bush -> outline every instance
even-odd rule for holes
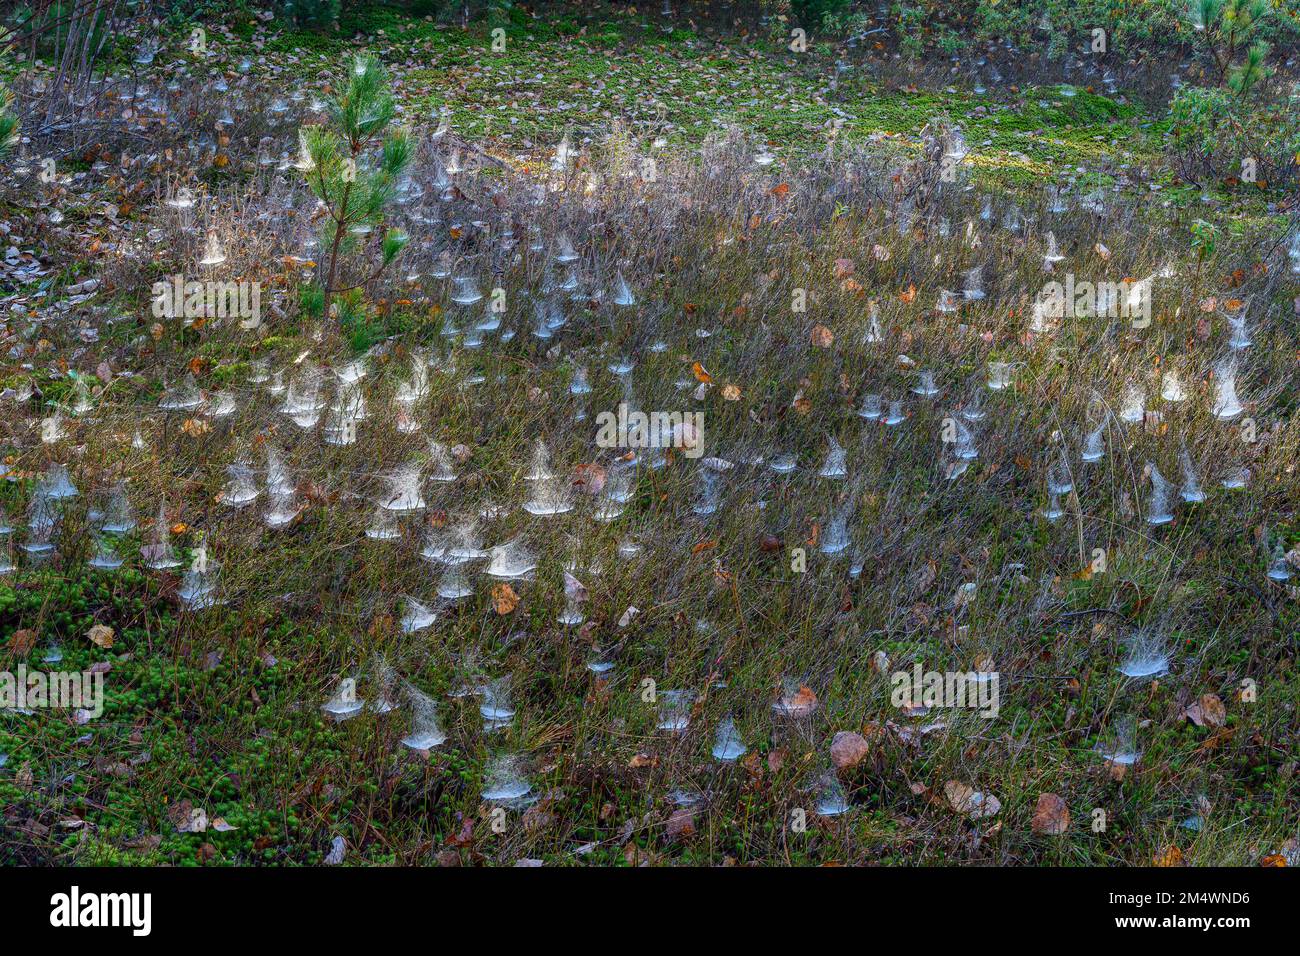
[[[1192,181],[1203,176],[1276,184],[1297,178],[1296,156],[1300,148],[1300,92],[1294,91],[1286,104],[1271,103],[1256,94],[1266,86],[1272,71],[1265,65],[1270,45],[1260,37],[1271,16],[1265,0],[1194,0],[1189,12],[1197,29],[1198,45],[1209,76],[1217,85],[1180,89],[1171,105],[1174,163],[1184,177]]]
[[[1300,151],[1300,93],[1293,93],[1289,101],[1271,105],[1254,105],[1228,88],[1185,87],[1179,91],[1171,106],[1173,161],[1182,177],[1193,181],[1202,177],[1253,179],[1265,185],[1295,181],[1297,174],[1295,158]]]
[[[314,29],[322,29],[336,26],[342,18],[345,31],[359,26],[364,28],[364,21],[376,15],[382,18],[413,17],[430,16],[442,21],[457,20],[466,12],[471,19],[500,22],[509,16],[512,0],[406,0],[303,0],[280,0],[279,11],[299,26]]]
[[[798,23],[807,30],[814,30],[822,27],[827,17],[837,20],[844,19],[852,5],[851,0],[791,0],[791,9]]]
[[[336,23],[341,11],[341,0],[282,0],[281,12],[299,26],[321,29]]]
[[[1089,40],[1094,27],[1106,30],[1108,50],[1126,56],[1144,51],[1185,50],[1201,35],[1195,26],[1200,0],[1013,0],[892,0],[891,13],[902,48],[915,56],[932,47],[953,49],[955,44],[1006,42],[1021,50],[1037,50],[1057,59],[1069,51],[1081,49]],[[1269,14],[1257,24],[1256,38],[1280,44],[1294,44],[1300,37],[1300,0],[1263,0],[1270,5]]]
[[[14,95],[3,82],[3,77],[5,62],[5,47],[6,35],[0,30],[0,159],[17,143],[19,135],[19,121],[13,111]]]

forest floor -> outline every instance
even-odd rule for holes
[[[485,26],[464,30],[381,10],[320,35],[249,15],[203,25],[206,54],[192,54],[194,23],[164,24],[151,62],[135,62],[142,35],[120,36],[116,71],[153,91],[175,83],[183,107],[128,150],[92,145],[59,156],[52,183],[36,177],[40,154],[7,158],[30,173],[0,195],[0,283],[5,513],[19,527],[50,464],[66,464],[83,495],[126,480],[140,523],[116,571],[95,570],[85,507],[67,512],[56,558],[30,566],[8,533],[15,570],[0,577],[0,666],[99,671],[106,711],[0,714],[0,862],[94,864],[945,864],[1241,864],[1297,862],[1300,601],[1264,573],[1278,548],[1300,561],[1296,469],[1300,290],[1285,253],[1289,196],[1236,183],[1185,183],[1168,167],[1164,101],[1100,82],[999,83],[977,70],[818,43],[797,54],[759,37],[718,38],[628,11],[586,20],[514,16],[497,51]],[[680,214],[632,285],[672,347],[653,355],[595,293],[577,306],[564,349],[530,343],[531,307],[511,341],[445,347],[446,290],[431,281],[433,254],[413,245],[366,322],[338,336],[301,314],[288,181],[261,159],[297,154],[297,129],[267,105],[333,95],[361,52],[376,53],[392,76],[400,124],[482,150],[490,165],[464,180],[433,246],[459,241],[493,213],[492,184],[549,176],[558,143],[607,159],[611,131],[658,157]],[[530,541],[545,580],[503,590],[484,581],[426,631],[403,629],[401,598],[431,591],[420,548],[454,514],[520,495],[534,438],[583,485],[619,466],[565,433],[575,367],[591,368],[598,401],[627,396],[617,356],[634,359],[639,393],[703,408],[733,467],[716,521],[700,521],[696,478],[682,464],[638,474],[628,517],[598,533],[568,522],[542,533],[511,515],[499,529]],[[1112,427],[1105,478],[1063,493],[1070,514],[1062,524],[1043,519],[1061,440],[1080,442],[1095,390],[1117,403],[1126,378],[1176,367],[1207,408],[1226,325],[1250,301],[1249,418],[1260,434],[1247,451],[1202,409]],[[418,437],[387,432],[363,463],[255,409],[249,373],[266,357],[292,378],[305,357],[334,370],[365,356],[380,405],[426,352],[432,359]],[[1140,276],[1175,269],[1151,332],[1072,330],[1051,346],[1024,330],[1027,290],[1043,282],[1041,235],[1004,218],[1044,210],[1049,185],[1072,197],[1106,196],[1106,213],[1074,212],[1055,228],[1082,275]],[[271,318],[254,342],[224,329],[164,327],[149,312],[153,281],[186,270],[206,230],[177,223],[163,202],[178,182],[199,191],[240,275],[261,277]],[[925,127],[947,117],[965,138],[961,192],[909,231],[861,199],[866,181],[837,174],[834,150],[867,150],[903,170],[921,155]],[[989,394],[978,460],[954,483],[933,474],[946,410],[916,402],[898,440],[855,415],[863,380],[910,399],[917,369],[936,369],[956,408],[999,358],[1018,370],[1018,386]],[[432,438],[453,449],[464,480],[397,544],[367,539],[357,488]],[[997,719],[891,705],[889,674],[921,661],[1004,672]],[[221,507],[226,465],[276,445],[301,479],[302,514],[280,531]],[[393,693],[392,671],[436,701],[445,743],[426,750],[403,747],[406,708],[336,721],[320,709],[349,674],[373,697]],[[164,525],[187,563],[211,540],[234,599],[201,612],[184,607],[181,575],[144,569],[139,547]],[[1191,447],[1209,496],[1161,530],[1143,523],[1152,459],[1177,483],[1181,448]],[[774,155],[762,178],[706,186],[676,165],[731,135]],[[208,397],[229,389],[241,402],[234,419],[158,413],[156,403],[189,372]],[[989,295],[953,318],[931,308],[942,289],[961,289],[959,267],[986,266]],[[580,541],[588,626],[556,626],[567,600],[559,571]],[[807,486],[747,476],[745,454],[777,447],[795,454]],[[846,500],[854,510],[856,574],[816,552]],[[666,733],[646,682],[689,689],[689,733]],[[851,493],[826,492],[815,471],[837,441],[849,450]],[[1151,633],[1169,665],[1153,680],[1116,672]],[[512,700],[514,725],[491,733],[465,684]],[[730,715],[749,752],[736,762],[713,759],[716,725]],[[547,229],[604,219],[571,188]],[[532,803],[483,797],[510,770],[531,781]],[[797,273],[823,312],[780,319]],[[889,342],[875,351],[863,345],[868,302],[880,307]],[[619,193],[607,213],[617,227],[655,218]],[[1250,465],[1249,491],[1220,491],[1224,463]],[[61,418],[62,436],[42,441],[42,424],[84,396],[96,407]],[[499,208],[526,220],[525,194],[503,184]],[[1193,245],[1195,220],[1217,231],[1213,249]],[[640,563],[621,562],[627,535],[646,545]],[[1099,757],[1105,747],[1142,750],[1137,763]],[[980,252],[962,237],[966,226],[987,233]],[[153,108],[120,94],[114,112]],[[210,95],[213,75],[225,76],[229,97]]]

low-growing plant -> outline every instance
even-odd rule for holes
[[[342,9],[342,0],[283,0],[281,7],[282,13],[299,26],[316,29],[321,29],[336,24]]]
[[[850,0],[792,0],[791,9],[798,23],[806,29],[814,30],[824,28],[829,22],[834,30],[840,21],[848,16],[852,5]]]

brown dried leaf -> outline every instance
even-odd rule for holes
[[[835,734],[830,747],[831,758],[836,768],[841,770],[854,767],[867,757],[870,751],[870,747],[866,739],[860,734],[850,731],[842,731]]]
[[[1226,708],[1222,701],[1216,694],[1204,694],[1186,709],[1185,716],[1199,727],[1216,728],[1223,727],[1226,722]]]
[[[1041,793],[1038,798],[1036,809],[1031,822],[1033,832],[1046,835],[1059,835],[1066,832],[1070,825],[1070,816],[1065,800],[1058,795],[1053,793]]]
[[[37,631],[30,629],[20,629],[13,633],[9,641],[10,648],[19,656],[26,656],[35,644],[37,637]]]

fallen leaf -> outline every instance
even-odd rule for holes
[[[1176,846],[1169,846],[1155,856],[1153,862],[1156,867],[1179,867],[1184,865],[1184,859],[1181,850]]]
[[[1033,832],[1046,835],[1061,835],[1069,829],[1070,816],[1065,800],[1055,793],[1041,793],[1038,798],[1036,809],[1031,822]]]
[[[780,703],[783,711],[788,716],[797,718],[809,715],[816,709],[818,702],[816,694],[806,685],[802,685],[796,692],[782,699]]]
[[[951,779],[944,786],[944,795],[953,811],[967,815],[972,821],[997,815],[1001,808],[1000,801],[995,796],[977,791],[968,785]]]
[[[690,808],[680,808],[672,813],[667,822],[667,836],[669,840],[681,840],[689,838],[695,834],[694,813]]]
[[[600,493],[605,484],[608,469],[597,463],[586,463],[575,466],[573,484],[586,494],[595,495]]]
[[[513,590],[509,583],[502,583],[493,587],[491,591],[491,598],[495,612],[499,615],[507,615],[514,611],[519,603],[519,597]]]
[[[110,627],[100,624],[96,624],[89,629],[85,636],[93,643],[102,648],[112,648],[114,641],[114,630]]]
[[[1219,697],[1213,694],[1204,694],[1189,706],[1184,715],[1198,727],[1217,728],[1224,726],[1226,722],[1226,710],[1225,706]]]
[[[576,603],[582,603],[588,601],[588,591],[585,585],[570,573],[566,571],[564,573],[564,588],[566,597]]]
[[[841,731],[836,733],[831,743],[830,752],[831,758],[836,768],[841,770],[853,767],[860,763],[869,754],[870,746],[864,737],[856,732],[848,731]]]
[[[21,629],[14,632],[9,641],[10,648],[19,656],[24,656],[28,654],[36,642],[37,636],[36,630],[28,629]]]

